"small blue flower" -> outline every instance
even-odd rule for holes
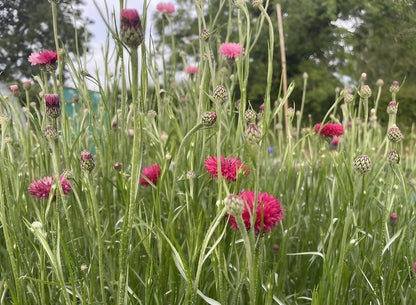
[[[268,153],[272,154],[275,150],[274,149],[273,147],[268,147]]]

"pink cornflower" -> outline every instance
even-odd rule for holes
[[[188,66],[186,69],[186,73],[192,76],[198,72],[198,67],[196,66]]]
[[[149,180],[154,184],[156,184],[161,174],[161,170],[158,164],[154,164],[150,166],[145,168],[142,170],[142,174],[144,177],[142,177],[140,179],[140,185],[146,186],[150,186],[151,184],[147,181]],[[148,180],[147,180],[144,178],[145,177],[148,179]]]
[[[58,95],[56,94],[45,94],[44,98],[45,100],[46,108],[46,112],[49,117],[53,119],[55,119],[59,117],[61,113],[60,104],[60,99]]]
[[[281,206],[279,201],[273,196],[267,193],[260,193],[260,191],[257,195],[257,201],[256,214],[252,216],[255,218],[254,229],[256,234],[262,231],[266,231],[270,232],[272,228],[278,225],[283,218],[283,210]],[[253,227],[251,221],[251,214],[253,214],[254,206],[255,199],[256,195],[254,191],[241,191],[238,196],[244,201],[244,210],[242,214],[243,221],[247,230]],[[231,224],[231,228],[238,228],[238,226],[234,216],[230,215],[229,220]]]
[[[222,43],[219,49],[219,53],[224,56],[228,58],[226,59],[234,59],[237,57],[243,56],[242,55],[243,53],[243,49],[241,44],[237,43]]]
[[[49,198],[51,188],[54,182],[53,178],[48,176],[36,181],[32,182],[28,188],[30,195],[34,196],[40,200],[44,198]],[[64,196],[65,195],[73,191],[70,185],[68,180],[62,175],[60,177],[60,181],[62,188]],[[55,195],[56,197],[56,192]]]
[[[173,14],[175,12],[175,8],[173,4],[169,3],[158,3],[156,9],[161,13],[167,13],[169,15]]]
[[[12,85],[11,84],[10,89],[12,93],[17,93],[19,89],[18,86],[19,85]]]
[[[321,128],[322,124],[320,123],[319,123],[315,125],[315,133],[318,133],[322,136],[329,137],[340,136],[344,134],[344,129],[342,125],[343,124],[333,123],[329,123],[325,125]]]
[[[57,56],[57,52],[55,51],[51,51],[45,50],[47,51],[42,51],[38,53],[33,53],[29,56],[28,60],[31,64],[32,65],[39,65],[41,69],[47,68],[48,69],[56,69]]]
[[[224,156],[221,156],[221,174],[228,182],[232,182],[237,180],[237,176],[240,172],[248,176],[250,171],[249,171],[248,167],[244,165],[241,161],[236,158],[229,157],[225,158]],[[217,172],[218,164],[217,157],[213,156],[209,157],[205,160],[205,167],[208,173],[212,175],[213,179],[218,179],[218,170]]]

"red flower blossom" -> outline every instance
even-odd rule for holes
[[[139,15],[136,9],[122,9],[121,14],[121,37],[123,42],[128,46],[132,48],[136,48],[143,42],[144,38],[144,33]]]
[[[192,75],[196,74],[198,71],[198,67],[196,66],[188,66],[186,69],[186,73]]]
[[[54,182],[53,178],[48,176],[36,181],[32,182],[28,188],[30,195],[36,197],[40,200],[44,198],[49,198],[51,188]],[[70,185],[68,180],[62,175],[60,177],[60,181],[62,188],[64,196],[65,195],[73,191]]]
[[[158,164],[154,164],[150,166],[143,169],[142,172],[143,177],[140,178],[140,185],[146,186],[150,186],[151,184],[147,181],[149,180],[150,181],[154,184],[156,184],[161,174],[161,170]],[[146,180],[147,177],[148,180]]]
[[[173,14],[175,12],[175,8],[173,4],[169,3],[158,3],[156,9],[161,13],[165,13],[165,12],[169,15]]]
[[[221,156],[221,174],[228,182],[232,182],[237,180],[237,176],[239,172],[245,173],[247,177],[249,174],[249,170],[247,166],[246,166],[240,161],[236,158],[229,157],[225,158],[224,156]],[[214,179],[218,178],[218,173],[217,169],[218,167],[217,157],[213,156],[209,157],[205,160],[205,167],[208,173],[210,173]]]
[[[315,125],[315,133],[318,133],[322,136],[329,137],[340,136],[344,134],[344,129],[342,125],[343,124],[334,123],[330,123],[326,124],[321,130],[322,123],[319,123]],[[319,131],[320,129],[320,133]]]
[[[57,61],[57,52],[55,51],[44,51],[37,53],[33,53],[29,56],[28,60],[31,64],[32,65],[38,65],[42,68],[46,67],[48,65],[55,65]]]
[[[242,56],[243,52],[243,49],[241,44],[237,43],[222,43],[219,49],[219,53],[229,59],[234,59],[237,57],[238,57]]]
[[[266,231],[270,232],[272,228],[278,225],[283,218],[283,210],[281,206],[279,201],[273,196],[267,193],[260,193],[260,191],[257,195],[257,200],[256,215],[252,216],[255,217],[254,229],[256,234],[262,231]],[[254,206],[254,202],[256,194],[252,191],[243,191],[239,193],[240,198],[244,200],[244,210],[242,216],[245,226],[247,230],[252,228],[251,219],[251,214],[253,214]],[[229,220],[231,224],[231,228],[238,228],[238,226],[234,216],[230,215]]]

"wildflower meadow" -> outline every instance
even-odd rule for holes
[[[280,56],[273,47],[280,38],[271,25],[277,17],[268,15],[268,1],[225,0],[239,16],[217,25],[217,18],[205,19],[206,1],[195,1],[189,12],[198,16],[198,47],[193,54],[185,54],[169,32],[163,33],[162,43],[171,42],[158,48],[147,34],[149,17],[147,1],[131,1],[129,7],[120,7],[121,17],[99,11],[107,26],[109,44],[102,48],[106,62],[105,77],[86,69],[82,56],[68,52],[65,40],[58,39],[60,27],[56,12],[59,1],[49,0],[54,26],[55,48],[35,50],[29,58],[33,71],[33,78],[10,87],[10,93],[0,97],[0,304],[212,304],[314,304],[416,304],[416,245],[415,234],[416,198],[415,127],[401,125],[400,114],[406,111],[406,104],[400,104],[400,90],[404,80],[380,80],[369,84],[366,74],[358,70],[359,82],[334,94],[333,104],[321,118],[303,112],[308,101],[308,74],[304,73],[301,83],[283,81],[283,72],[273,67],[273,58]],[[254,105],[247,96],[249,70],[257,62],[250,60],[250,52],[256,48],[257,33],[262,30],[269,31],[267,74],[263,105]],[[168,26],[175,11],[174,3],[158,3],[158,16]],[[79,92],[69,101],[64,95],[65,74]],[[239,35],[220,36],[214,33],[218,27],[234,28]],[[271,94],[272,78],[282,78],[278,96]],[[98,87],[99,102],[93,102],[88,88],[92,84]],[[291,98],[294,88],[302,88],[302,100],[295,103]],[[38,85],[42,92],[30,98],[30,88]],[[376,113],[388,113],[388,122],[379,121]],[[258,18],[250,20],[248,8],[257,10]],[[389,92],[391,100],[380,99],[381,91]],[[216,14],[225,14],[220,6]]]

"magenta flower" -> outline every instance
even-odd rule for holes
[[[321,136],[328,137],[340,136],[344,134],[344,129],[342,125],[343,124],[333,123],[329,123],[323,126],[321,130],[322,123],[319,123],[315,125],[315,133],[319,133]]]
[[[241,57],[243,53],[243,49],[241,44],[237,43],[222,43],[219,49],[219,53],[224,56],[228,59],[234,59],[237,57]]]
[[[167,13],[169,15],[173,14],[175,12],[175,8],[173,4],[169,3],[158,3],[156,9],[161,13]]]
[[[54,184],[53,178],[48,176],[36,181],[32,182],[28,188],[30,195],[34,196],[40,200],[44,198],[49,198],[50,193],[53,182]],[[65,195],[73,191],[70,185],[68,180],[62,175],[60,177],[60,181],[62,188],[64,196]],[[55,195],[56,197],[56,192]]]
[[[249,171],[248,167],[244,165],[241,161],[236,158],[229,157],[225,158],[224,156],[221,156],[221,174],[228,182],[232,182],[237,180],[237,176],[240,172],[248,176],[250,171]],[[217,157],[213,156],[209,157],[205,160],[205,167],[208,173],[210,173],[214,180],[218,178],[218,170],[217,172],[218,164]]]
[[[128,46],[132,48],[136,48],[143,42],[144,38],[144,33],[139,15],[136,9],[123,9],[121,13],[121,37],[123,42]]]
[[[45,94],[44,99],[45,99],[46,109],[46,113],[50,118],[55,119],[59,117],[61,113],[60,104],[60,100],[58,95],[56,94]]]
[[[196,66],[188,66],[186,69],[186,73],[192,76],[198,72],[198,67]]]
[[[257,195],[257,202],[255,215],[252,216],[255,217],[254,229],[256,234],[260,233],[262,231],[266,231],[270,232],[272,228],[278,225],[283,218],[283,210],[281,206],[279,201],[273,196],[267,193],[260,193],[260,191]],[[242,214],[243,221],[245,226],[247,230],[253,227],[251,221],[251,214],[253,214],[255,204],[254,204],[256,195],[254,191],[241,191],[238,196],[244,201],[244,210]],[[231,224],[231,228],[238,228],[238,226],[234,216],[229,215],[229,220]]]
[[[146,186],[150,186],[151,184],[148,182],[150,181],[154,184],[156,184],[161,174],[161,170],[158,164],[154,164],[150,166],[143,169],[142,172],[143,177],[140,178],[140,185]],[[148,180],[145,179],[147,178]]]
[[[45,50],[47,51],[42,51],[38,53],[33,53],[29,56],[28,60],[31,64],[32,65],[39,65],[41,69],[45,69],[52,70],[56,69],[57,56],[57,52],[55,51],[51,51]]]
[[[12,93],[17,93],[19,89],[18,86],[19,85],[12,85],[11,84],[10,89]]]

